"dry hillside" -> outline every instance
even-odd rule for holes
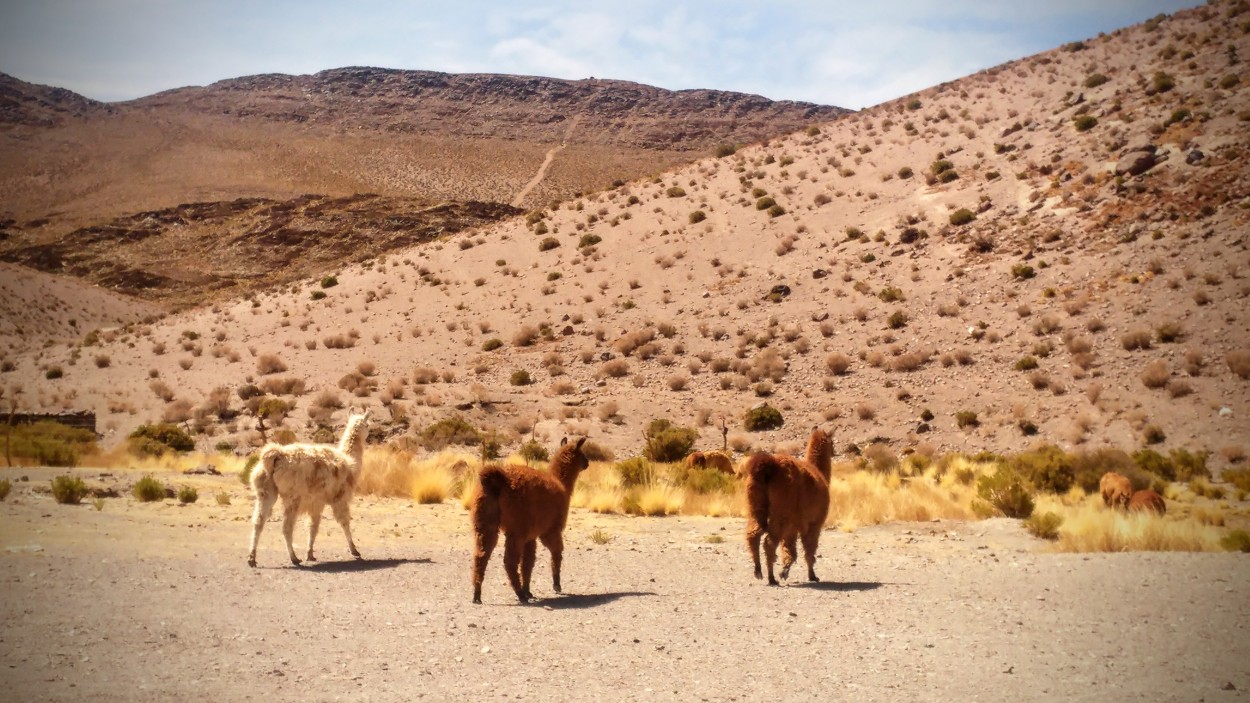
[[[816,423],[833,428],[840,447],[878,440],[900,451],[923,444],[969,451],[1018,449],[1039,440],[1073,446],[1219,448],[1250,443],[1250,282],[1247,278],[1250,150],[1250,12],[1245,3],[1220,2],[1039,54],[797,133],[550,207],[479,230],[341,267],[331,289],[312,280],[106,334],[91,346],[55,346],[7,359],[26,407],[94,407],[115,439],[146,420],[188,420],[208,432],[204,443],[257,441],[236,389],[252,383],[293,403],[284,425],[303,438],[342,418],[341,404],[377,405],[396,436],[457,412],[511,440],[533,428],[541,439],[581,432],[623,452],[637,452],[641,428],[657,416],[701,427],[704,445],[720,445],[720,432],[706,423],[726,416],[735,448],[792,445]],[[762,434],[742,430],[743,411],[764,400],[782,411],[785,426]],[[526,371],[534,383],[513,386],[516,371]]]

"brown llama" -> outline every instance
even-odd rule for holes
[[[1137,511],[1152,512],[1161,516],[1166,513],[1166,505],[1164,499],[1156,491],[1149,489],[1134,492],[1129,502],[1128,507],[1129,511]]]
[[[537,541],[541,541],[551,554],[553,590],[561,593],[560,571],[563,549],[562,534],[567,521],[570,500],[579,474],[588,467],[588,459],[582,451],[584,437],[571,444],[563,438],[560,447],[551,460],[547,472],[520,465],[486,465],[480,472],[480,486],[471,499],[470,519],[475,539],[472,567],[473,603],[481,604],[481,590],[486,567],[501,529],[505,535],[504,568],[510,583],[519,600],[524,604],[534,597],[530,589],[531,576],[536,557]]]
[[[736,474],[732,460],[726,453],[718,451],[710,451],[708,452],[692,452],[686,459],[686,468],[693,469],[713,468],[722,473],[732,475]]]
[[[788,455],[757,453],[750,457],[743,468],[748,506],[746,541],[753,560],[755,578],[762,578],[759,547],[763,537],[769,585],[778,585],[774,570],[777,548],[781,546],[782,556],[781,579],[788,579],[789,571],[796,558],[796,541],[801,538],[808,570],[808,581],[820,581],[814,571],[819,539],[828,513],[830,499],[829,490],[833,450],[832,440],[826,432],[816,427],[810,437],[804,461]]]
[[[1105,505],[1112,508],[1127,509],[1133,493],[1132,485],[1129,479],[1121,474],[1114,472],[1107,472],[1100,480],[1100,492]]]
[[[359,560],[361,556],[353,541],[350,528],[350,502],[361,471],[369,413],[367,408],[362,414],[350,413],[339,446],[315,444],[268,444],[261,449],[259,460],[251,476],[251,485],[256,497],[253,519],[253,531],[248,559],[249,566],[256,567],[257,542],[278,497],[282,498],[284,511],[283,532],[292,565],[301,564],[293,548],[294,525],[299,515],[304,512],[310,515],[307,561],[316,561],[313,548],[324,506],[328,503],[347,540],[350,553]]]

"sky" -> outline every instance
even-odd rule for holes
[[[628,80],[670,89],[711,88],[860,109],[1015,59],[1198,4],[1198,0],[792,0],[647,0],[522,2],[379,0],[17,0],[0,4],[0,71],[30,82],[66,88],[100,101],[126,100],[173,88],[262,73],[306,73],[346,66],[537,75],[571,79],[594,77]]]

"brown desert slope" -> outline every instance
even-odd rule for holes
[[[1211,449],[1250,445],[1250,327],[1247,222],[1250,218],[1250,77],[1250,14],[1244,3],[1219,2],[1016,61],[809,129],[458,235],[339,268],[333,289],[310,279],[246,299],[181,313],[102,336],[92,346],[60,345],[12,356],[3,382],[22,386],[21,402],[32,408],[91,407],[115,439],[146,420],[186,420],[206,433],[201,444],[258,441],[234,391],[250,382],[277,394],[304,386],[283,426],[304,438],[344,416],[334,403],[375,406],[389,434],[411,433],[455,413],[513,443],[533,427],[540,441],[582,433],[623,452],[637,452],[644,425],[657,416],[700,427],[702,446],[720,446],[720,432],[705,422],[727,417],[734,447],[794,447],[816,423],[832,429],[840,447],[878,442],[905,449],[1016,450],[1040,440],[1064,445]],[[756,434],[742,429],[743,412],[764,400],[782,411],[784,427]],[[176,391],[169,404],[148,385],[154,378]],[[231,400],[227,411],[208,399],[217,387]],[[533,384],[512,385],[517,370],[527,371]]]
[[[263,197],[283,200],[310,192],[341,196],[365,192],[438,201],[469,200],[511,203],[553,148],[560,151],[544,181],[526,194],[525,204],[536,204],[654,173],[712,151],[718,144],[755,142],[845,113],[843,109],[719,91],[670,91],[622,81],[590,80],[573,81],[521,76],[447,74],[367,68],[342,68],[305,76],[267,75],[221,81],[207,87],[181,88],[129,102],[102,104],[69,93],[0,75],[0,191],[6,194],[0,216],[38,225],[36,236],[54,236],[113,217],[185,203]]]

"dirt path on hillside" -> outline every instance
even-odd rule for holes
[[[545,177],[558,152],[565,149],[581,119],[581,114],[572,117],[566,129],[561,144],[548,150],[543,161],[534,177],[518,192],[511,203],[512,207],[522,207],[525,199],[533,189],[539,185]]]
[[[0,506],[0,619],[9,693],[16,700],[154,701],[159,700],[503,700],[720,701],[769,699],[879,701],[918,700],[1232,701],[1250,697],[1250,559],[1236,554],[1051,554],[1010,520],[908,524],[823,534],[818,572],[826,581],[771,588],[752,579],[738,519],[610,517],[574,510],[566,535],[563,595],[552,594],[546,551],[535,570],[536,604],[519,606],[507,586],[498,552],[489,566],[482,605],[470,604],[468,519],[459,503],[420,507],[404,500],[359,499],[352,528],[366,560],[353,561],[333,520],[323,520],[316,565],[294,568],[286,562],[278,521],[265,528],[256,570],[245,565],[250,503],[235,476],[197,479],[201,498],[195,505],[140,504],[127,497],[106,499],[102,508],[56,505],[45,492],[51,470],[0,471],[0,477],[28,476]],[[124,488],[136,476],[85,477]],[[218,491],[230,496],[229,506],[213,500]]]

